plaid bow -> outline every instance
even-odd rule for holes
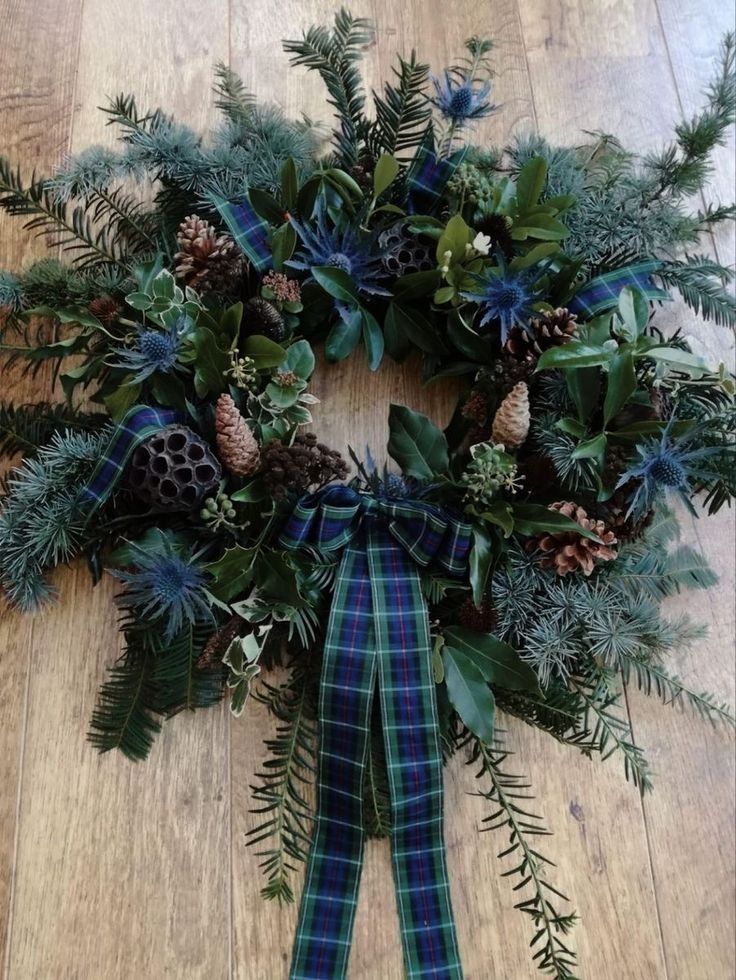
[[[429,146],[423,145],[418,151],[407,173],[406,180],[408,195],[408,209],[410,213],[431,214],[440,204],[446,185],[465,156],[466,148],[462,148],[446,158],[439,158]]]
[[[432,673],[429,622],[417,565],[437,564],[449,574],[459,576],[465,573],[471,541],[469,526],[420,501],[380,499],[336,485],[300,500],[279,539],[282,547],[327,553],[342,552],[328,625],[320,689],[320,754],[316,822],[290,972],[291,980],[337,980],[346,974],[364,847],[363,784],[374,688],[378,682],[392,809],[392,853],[407,977],[461,980],[462,975],[449,890],[443,836],[443,783],[435,687]]]
[[[651,276],[661,268],[662,263],[656,260],[649,260],[619,268],[591,280],[568,303],[570,311],[587,320],[617,306],[620,291],[627,286],[638,288],[649,301],[660,301],[670,299],[669,293],[653,284]]]
[[[236,242],[256,271],[262,273],[271,267],[273,261],[270,240],[270,228],[268,223],[257,214],[247,196],[238,202],[232,202],[213,194],[209,197],[220,214]]]
[[[106,501],[114,489],[135,449],[147,438],[168,425],[184,421],[184,415],[180,412],[169,409],[138,405],[131,408],[115,426],[105,451],[97,463],[92,475],[80,492],[79,503],[83,508],[88,518]]]

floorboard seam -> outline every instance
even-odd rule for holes
[[[516,15],[524,58],[527,78],[529,86],[530,98],[534,122],[535,132],[539,135],[539,123],[535,96],[534,85],[530,68],[529,59],[524,29],[520,9],[517,1],[514,5],[516,11]]]

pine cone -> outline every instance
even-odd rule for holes
[[[538,318],[533,318],[525,328],[515,327],[511,331],[504,347],[516,359],[535,362],[544,351],[555,346],[562,346],[574,337],[576,326],[576,314],[571,313],[565,308],[559,308]]]
[[[528,551],[539,550],[542,554],[540,561],[541,567],[554,568],[557,574],[561,576],[581,569],[587,577],[591,574],[597,562],[613,560],[616,556],[616,551],[612,546],[618,542],[613,532],[609,530],[603,521],[589,518],[583,508],[572,502],[558,502],[550,505],[549,509],[563,514],[580,524],[585,530],[592,531],[603,542],[599,544],[573,531],[565,531],[543,534],[528,541],[526,547]]]
[[[510,223],[504,215],[498,214],[488,214],[478,221],[473,222],[475,230],[491,238],[491,253],[499,251],[508,259],[512,259],[514,252],[514,245],[510,230]]]
[[[528,387],[532,386],[535,364],[534,360],[519,360],[508,354],[504,354],[493,364],[493,382],[496,390],[502,399],[508,395],[519,382],[525,382]]]
[[[261,297],[253,297],[244,304],[243,329],[244,336],[263,335],[278,343],[285,339],[287,332],[286,324],[281,313],[272,303]]]
[[[192,214],[182,222],[177,237],[178,251],[175,256],[175,276],[200,293],[211,291],[228,292],[235,290],[244,271],[244,259],[235,241],[229,235],[218,235],[216,228],[204,219]]]
[[[530,423],[530,416],[529,393],[526,383],[520,381],[502,402],[495,414],[492,427],[492,437],[494,442],[503,444],[506,449],[514,449],[520,447],[526,439],[529,431]]]
[[[245,420],[240,413],[231,396],[223,393],[218,399],[215,416],[216,442],[220,459],[232,475],[246,477],[252,475],[258,468],[260,460],[260,453],[258,444]]]
[[[467,597],[458,611],[458,622],[465,628],[476,632],[489,633],[493,631],[497,623],[497,616],[492,603],[488,598],[483,598],[479,609],[471,597]]]
[[[88,308],[89,312],[104,324],[108,326],[115,322],[121,309],[118,303],[110,296],[105,294],[92,300],[89,304]]]
[[[325,484],[334,479],[342,480],[347,476],[348,468],[340,453],[318,442],[315,434],[309,433],[296,437],[292,445],[285,445],[279,440],[274,440],[264,447],[262,454],[262,465],[261,476],[268,489],[277,497],[284,497],[290,491],[300,493]]]

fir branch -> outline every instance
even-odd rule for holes
[[[55,433],[65,430],[94,432],[103,426],[108,416],[102,413],[83,413],[66,404],[52,404],[44,402],[16,406],[10,403],[2,402],[0,406],[0,456],[12,456],[20,452],[27,456],[32,455],[49,442]]]
[[[420,145],[426,136],[431,117],[431,105],[424,91],[428,76],[429,69],[427,65],[417,62],[413,49],[409,61],[399,57],[399,69],[392,68],[399,84],[385,83],[383,97],[373,92],[376,119],[371,127],[368,139],[369,148],[376,158],[383,153],[391,154],[404,163],[414,155],[413,151]]]
[[[109,678],[103,686],[98,697],[98,704],[91,718],[91,729],[87,736],[89,740],[101,753],[119,749],[131,760],[138,761],[145,759],[161,726],[154,716],[159,707],[157,698],[158,690],[153,680],[154,655],[151,649],[129,635],[127,648],[117,665],[111,669]]]
[[[683,546],[668,552],[649,543],[650,539],[646,538],[643,544],[632,545],[621,553],[616,564],[610,571],[608,578],[635,598],[644,594],[655,602],[678,593],[681,588],[706,589],[716,584],[718,580],[704,556],[688,546]]]
[[[279,723],[275,738],[264,741],[270,757],[257,777],[261,783],[251,787],[254,801],[259,804],[252,812],[265,815],[265,819],[248,833],[248,843],[253,846],[275,837],[274,847],[258,852],[267,882],[261,893],[265,899],[290,903],[295,899],[289,876],[296,870],[293,861],[305,861],[311,837],[312,808],[303,789],[310,782],[310,774],[315,771],[316,703],[307,655],[303,654],[287,680],[277,688],[263,681],[260,693],[253,695],[266,704]]]
[[[534,798],[529,792],[530,786],[524,777],[507,773],[502,767],[510,753],[487,745],[472,735],[468,765],[480,765],[475,778],[487,778],[491,788],[475,793],[490,802],[494,811],[483,819],[483,831],[506,829],[509,833],[509,845],[498,856],[503,859],[515,853],[520,859],[520,864],[503,873],[503,877],[516,877],[520,880],[514,887],[514,892],[531,886],[532,896],[514,906],[531,918],[535,931],[529,947],[535,950],[533,958],[539,970],[560,980],[575,980],[576,955],[563,939],[570,934],[577,920],[576,914],[561,914],[553,903],[555,898],[568,902],[568,898],[545,879],[545,868],[555,865],[532,844],[531,837],[550,836],[540,817],[526,809],[528,801]]]
[[[593,727],[593,738],[604,761],[618,751],[623,755],[625,775],[639,790],[642,796],[653,788],[649,766],[641,748],[634,743],[630,727],[625,720],[612,713],[611,708],[619,705],[619,696],[609,692],[614,675],[592,663],[587,668],[584,676],[570,679],[570,687],[582,697],[586,707],[586,727]],[[596,723],[590,726],[587,720],[592,717]]]
[[[689,306],[707,320],[711,320],[720,325],[732,327],[736,326],[736,296],[731,285],[735,273],[704,255],[685,255],[684,260],[672,260],[665,263],[656,274],[665,285],[676,288]]]
[[[664,704],[681,705],[686,702],[702,717],[709,720],[715,727],[719,722],[729,727],[736,727],[736,717],[725,702],[719,702],[711,692],[697,692],[685,685],[676,674],[671,674],[664,668],[652,661],[637,657],[623,658],[622,671],[624,682],[628,684],[633,676],[639,689],[649,696],[654,693]]]
[[[354,17],[347,9],[341,8],[336,15],[332,32],[323,26],[311,26],[300,40],[288,40],[283,43],[284,50],[292,56],[291,65],[305,65],[310,70],[318,71],[329,93],[329,103],[336,111],[340,126],[334,131],[335,146],[340,165],[347,168],[354,166],[358,159],[362,137],[367,125],[364,113],[365,97],[360,73],[357,63],[362,59],[364,50],[375,34],[368,20]]]
[[[251,113],[256,100],[254,95],[248,92],[240,76],[223,62],[218,62],[215,67],[215,83],[213,90],[216,96],[215,105],[230,121],[238,125],[242,123]]]
[[[211,625],[195,624],[186,624],[170,642],[164,645],[156,644],[156,660],[152,678],[158,690],[158,702],[162,711],[168,718],[183,710],[193,711],[197,708],[208,707],[219,702],[224,694],[224,673],[221,662],[206,668],[198,667],[198,661],[212,632]]]

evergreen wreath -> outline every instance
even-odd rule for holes
[[[371,369],[419,350],[425,378],[462,377],[466,388],[446,431],[407,406],[390,406],[388,450],[398,473],[352,455],[351,489],[388,501],[416,500],[450,509],[473,528],[469,578],[460,581],[432,568],[421,573],[434,641],[433,666],[444,756],[465,753],[489,806],[488,826],[511,834],[503,853],[533,927],[532,949],[540,971],[572,979],[576,960],[567,938],[576,918],[547,877],[548,860],[536,846],[545,824],[528,812],[529,785],[507,767],[509,751],[494,714],[510,713],[587,755],[620,755],[628,778],[644,793],[652,787],[649,767],[619,708],[626,683],[732,727],[733,713],[711,694],[689,689],[667,666],[668,655],[703,633],[690,619],[666,620],[659,605],[678,590],[712,587],[716,579],[703,556],[680,544],[673,502],[715,513],[736,495],[734,380],[723,365],[707,364],[680,333],[666,332],[666,304],[675,289],[698,316],[734,328],[733,272],[698,250],[709,228],[734,217],[734,205],[716,204],[696,213],[689,202],[708,185],[710,154],[735,122],[734,36],[728,35],[702,112],[679,125],[665,150],[641,158],[606,133],[590,133],[582,145],[556,148],[537,136],[516,139],[503,150],[464,143],[473,121],[491,113],[491,42],[471,37],[464,58],[435,76],[414,56],[401,58],[381,93],[365,94],[359,66],[372,26],[343,9],[330,29],[315,27],[285,46],[293,62],[321,74],[337,119],[328,149],[319,128],[256,102],[230,68],[216,67],[215,94],[223,121],[208,139],[124,94],[103,110],[121,135],[118,151],[93,147],[66,161],[50,178],[29,178],[0,159],[0,206],[67,254],[69,263],[44,258],[20,273],[0,272],[1,350],[32,373],[49,362],[65,398],[58,404],[0,405],[0,453],[25,457],[4,481],[0,520],[0,582],[10,602],[31,613],[54,596],[45,572],[82,555],[95,581],[106,571],[119,578],[124,653],[101,690],[89,737],[96,748],[143,760],[165,718],[229,698],[233,715],[246,711],[249,694],[265,702],[279,724],[254,793],[266,898],[292,902],[295,868],[308,852],[313,814],[306,786],[316,767],[318,676],[337,561],[328,555],[286,552],[277,537],[299,496],[348,478],[347,462],[310,432],[315,343],[335,362],[363,347]],[[391,808],[380,716],[376,709],[364,788],[364,825],[378,838],[391,833]],[[259,676],[279,665],[276,681]]]

